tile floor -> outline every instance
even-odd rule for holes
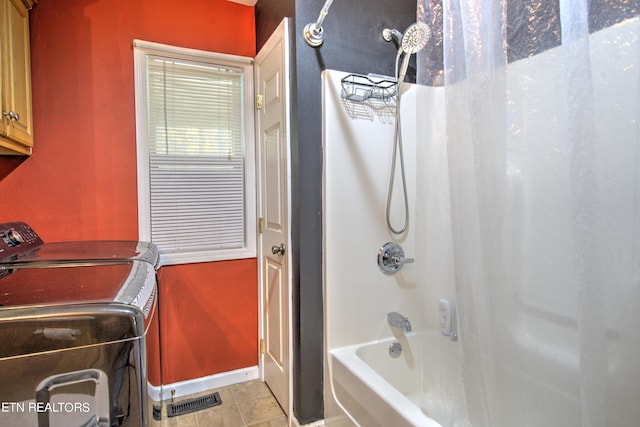
[[[288,426],[287,418],[265,383],[259,380],[254,380],[235,384],[219,389],[177,399],[176,402],[218,391],[222,402],[216,406],[191,413],[169,418],[164,415],[160,427],[284,427]]]

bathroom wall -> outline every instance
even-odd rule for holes
[[[132,2],[125,0],[41,0],[31,13],[31,33],[35,145],[31,156],[0,181],[0,190],[5,196],[0,213],[0,221],[22,220],[30,223],[45,241],[92,239],[137,239],[136,155],[133,56],[132,39],[139,39],[224,53],[253,57],[255,52],[254,8],[222,0],[141,0]],[[165,347],[165,384],[257,364],[257,292],[255,260],[249,260],[167,267],[161,281],[163,342]]]

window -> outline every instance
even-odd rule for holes
[[[256,257],[255,214],[255,164],[251,102],[252,86],[251,59],[173,47],[135,40],[134,44],[136,115],[138,166],[139,239],[153,242],[158,246],[163,264],[172,264]]]

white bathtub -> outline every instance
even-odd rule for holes
[[[458,382],[457,369],[457,345],[446,338],[434,333],[427,334],[411,334],[407,337],[392,338],[339,348],[330,351],[331,379],[334,397],[345,412],[358,424],[363,427],[405,427],[454,427],[450,421],[454,408],[454,400],[461,397],[457,393]],[[389,346],[395,341],[401,342],[403,350],[401,356],[393,359],[389,354]]]

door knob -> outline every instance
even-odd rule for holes
[[[284,243],[282,243],[278,246],[275,245],[271,247],[272,254],[279,256],[283,256],[285,253],[285,247]]]

